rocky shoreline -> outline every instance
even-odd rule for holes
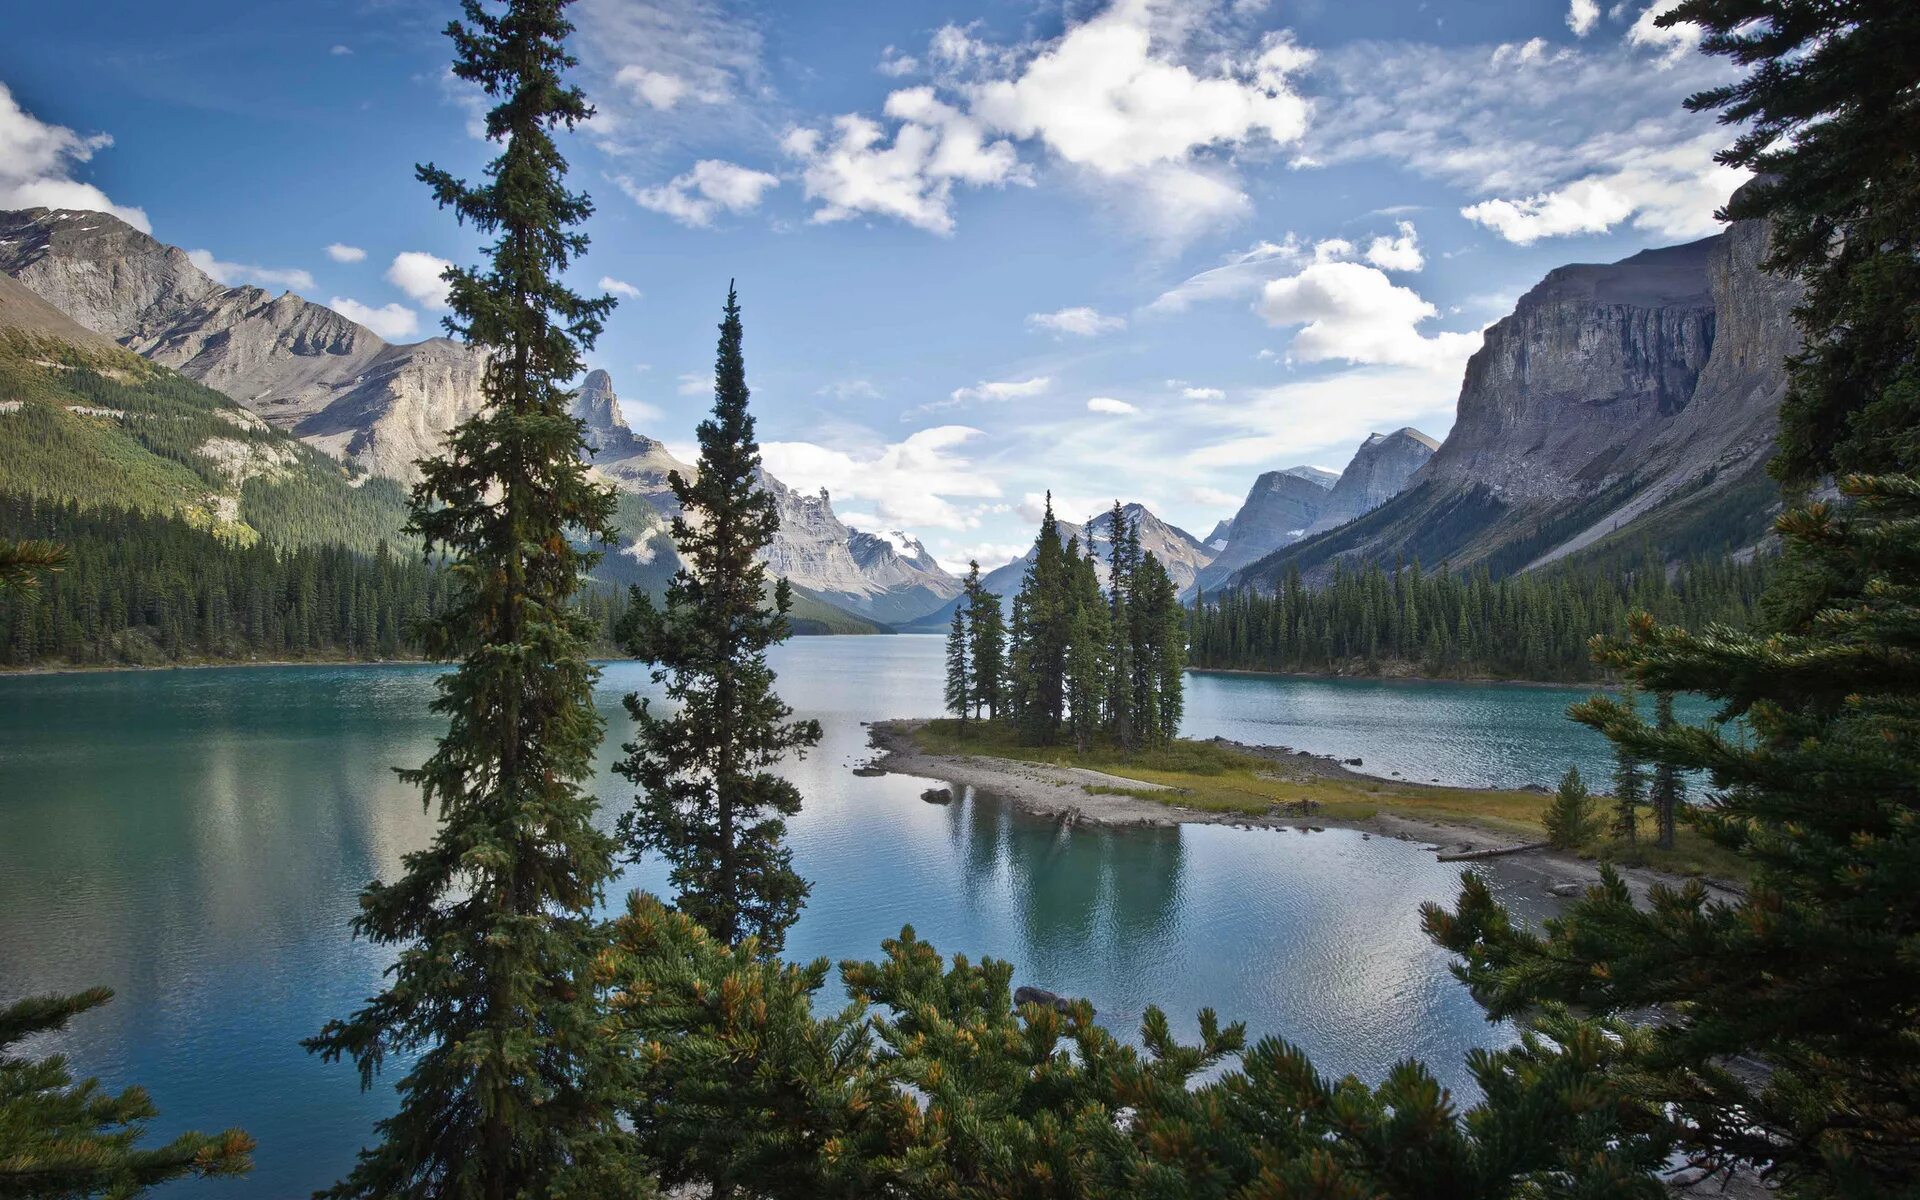
[[[1574,896],[1599,880],[1599,864],[1555,850],[1523,836],[1467,822],[1426,820],[1383,811],[1363,820],[1330,817],[1316,811],[1254,815],[1208,811],[1093,788],[1120,788],[1149,792],[1162,786],[1082,768],[1052,766],[984,755],[944,755],[925,752],[914,738],[923,720],[890,720],[868,724],[870,745],[878,754],[861,772],[900,774],[991,795],[1023,811],[1062,823],[1117,827],[1166,827],[1184,824],[1216,824],[1248,829],[1289,829],[1308,833],[1348,828],[1368,837],[1388,837],[1422,844],[1442,861],[1468,862],[1555,901]],[[1377,783],[1379,778],[1351,770],[1336,760],[1279,747],[1253,746],[1219,739],[1219,745],[1282,763],[1291,771],[1332,779]],[[1645,868],[1618,867],[1633,893],[1641,899],[1657,884],[1680,886],[1687,878]]]

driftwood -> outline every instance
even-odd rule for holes
[[[1544,841],[1490,849],[1437,855],[1437,862],[1454,862],[1479,860],[1544,849],[1551,843]]]

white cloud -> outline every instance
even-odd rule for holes
[[[598,281],[597,286],[601,291],[616,294],[631,299],[639,299],[643,293],[636,286],[623,280],[610,276],[603,275]]]
[[[1415,228],[1411,222],[1397,222],[1398,235],[1394,237],[1375,236],[1366,250],[1365,257],[1368,262],[1384,270],[1403,272],[1416,272],[1422,269],[1425,261],[1418,244]]]
[[[1125,401],[1110,397],[1094,397],[1087,400],[1086,407],[1091,412],[1114,415],[1125,415],[1138,413],[1137,407]]]
[[[715,94],[697,91],[687,80],[670,73],[650,70],[641,66],[629,64],[620,68],[615,74],[614,81],[636,99],[653,109],[666,110],[674,108],[681,100],[690,96],[702,102],[711,103],[725,99],[724,94]]]
[[[419,332],[419,322],[414,311],[396,303],[390,303],[377,308],[366,305],[350,298],[334,297],[328,303],[328,307],[370,330],[384,340],[395,341],[416,336]]]
[[[151,225],[143,209],[115,204],[98,187],[72,178],[77,166],[89,162],[95,153],[114,144],[109,134],[80,135],[71,129],[43,122],[21,109],[4,83],[0,83],[0,208],[43,207],[108,212],[143,232],[151,232]]]
[[[984,381],[972,386],[957,388],[950,395],[949,401],[937,407],[944,407],[976,400],[1001,401],[1038,396],[1046,393],[1051,385],[1051,377],[1038,376],[1020,380]]]
[[[694,372],[688,372],[677,376],[676,389],[679,395],[692,397],[713,395],[716,385],[716,378],[710,373],[705,374]]]
[[[1713,155],[1731,136],[1708,115],[1685,112],[1685,96],[1736,79],[1738,69],[1702,55],[1669,56],[1668,70],[1648,71],[1644,44],[1596,41],[1583,48],[1510,46],[1490,56],[1484,47],[1362,43],[1327,51],[1315,77],[1321,88],[1305,147],[1330,165],[1382,159],[1469,193],[1476,218],[1532,237],[1613,226],[1630,219],[1634,227],[1674,238],[1704,236],[1717,228],[1711,216],[1745,176],[1716,164]]]
[[[1308,265],[1296,275],[1267,283],[1257,308],[1261,315],[1276,327],[1302,326],[1292,340],[1292,355],[1303,362],[1345,361],[1350,363],[1408,366],[1458,370],[1482,340],[1479,332],[1422,334],[1417,326],[1438,315],[1435,307],[1409,288],[1393,284],[1380,269],[1352,262],[1325,262]]]
[[[1189,489],[1189,497],[1195,502],[1216,508],[1225,508],[1237,510],[1244,497],[1210,486],[1200,485]]]
[[[1078,523],[1083,523],[1111,509],[1115,497],[1109,495],[1103,498],[1092,494],[1070,495],[1055,489],[1050,496],[1055,518]],[[1039,522],[1044,516],[1049,494],[1042,492],[1027,492],[1013,510],[1028,522]],[[1023,555],[1032,543],[1021,549]]]
[[[1699,47],[1703,30],[1697,25],[1685,22],[1662,28],[1656,24],[1657,19],[1677,6],[1680,0],[1654,0],[1636,19],[1627,31],[1626,41],[1631,45],[1652,51],[1659,55],[1663,66],[1672,67],[1684,59]]]
[[[876,69],[883,75],[896,78],[903,77],[917,73],[921,68],[921,62],[917,57],[899,51],[890,44],[883,49],[882,58]]]
[[[325,252],[332,261],[339,263],[353,263],[363,261],[366,257],[366,251],[362,248],[341,243],[333,243],[325,246]]]
[[[1205,471],[1261,469],[1279,462],[1345,461],[1360,442],[1376,429],[1412,425],[1440,437],[1450,425],[1460,383],[1459,369],[1367,366],[1248,391],[1232,405],[1201,406],[1188,415],[1200,431],[1189,449],[1167,469]]]
[[[1028,314],[1027,322],[1030,327],[1060,335],[1091,337],[1124,329],[1128,323],[1124,317],[1103,314],[1088,306],[1077,306],[1057,310],[1053,312]]]
[[[1600,18],[1600,8],[1597,0],[1571,0],[1566,20],[1567,27],[1578,37],[1585,37],[1594,27]]]
[[[864,452],[851,452],[807,442],[769,442],[762,445],[762,458],[769,472],[805,494],[826,487],[837,503],[843,500],[872,504],[878,524],[896,527],[926,527],[963,530],[979,526],[979,517],[951,498],[993,498],[1001,495],[999,487],[956,450],[981,432],[968,426],[946,425],[919,431],[902,441]]]
[[[857,113],[835,118],[831,139],[811,128],[795,128],[783,139],[783,148],[803,164],[802,181],[806,197],[819,203],[810,220],[819,223],[842,221],[864,213],[888,216],[940,235],[952,232],[951,193],[956,182],[980,186],[1031,182],[1010,141],[987,139],[980,123],[938,98],[929,86],[894,91],[885,102],[884,114],[898,122],[889,139],[886,127]]]
[[[246,283],[312,292],[316,282],[308,271],[297,268],[269,268],[254,264],[244,264],[218,260],[208,249],[195,249],[187,252],[188,260],[206,275],[222,285],[231,287]]]
[[[841,400],[860,399],[880,399],[883,395],[882,390],[869,380],[862,378],[850,378],[832,381],[818,389],[816,394],[829,395]]]
[[[351,47],[343,44],[336,44],[330,47],[329,54],[338,57],[351,56],[354,52]]]
[[[1226,394],[1224,390],[1215,387],[1183,386],[1181,390],[1181,397],[1186,400],[1203,401],[1217,401],[1224,400]]]
[[[642,187],[623,177],[616,182],[641,207],[664,214],[689,227],[707,227],[722,211],[739,216],[758,207],[766,191],[780,184],[777,176],[721,160],[708,159],[697,162],[691,170],[660,186]]]
[[[1199,75],[1187,66],[1154,53],[1151,5],[1141,0],[1119,0],[1103,13],[1069,30],[1056,44],[1030,61],[1016,78],[989,81],[977,88],[974,112],[993,127],[1023,138],[1038,138],[1064,160],[1113,177],[1157,164],[1186,162],[1196,150],[1263,140],[1282,145],[1297,140],[1306,129],[1307,103],[1292,91],[1288,77],[1310,62],[1310,55],[1281,36],[1270,37],[1250,61],[1229,64],[1216,74]]]
[[[1493,230],[1510,242],[1525,245],[1543,238],[1606,231],[1631,217],[1634,227],[1670,238],[1697,238],[1717,232],[1720,226],[1713,213],[1747,177],[1746,172],[1715,163],[1714,155],[1724,139],[1717,133],[1705,133],[1687,142],[1639,151],[1619,170],[1574,181],[1564,186],[1513,199],[1497,198],[1462,208],[1462,215]]]
[[[452,265],[449,261],[425,252],[405,251],[396,255],[385,274],[385,278],[418,304],[431,309],[444,309],[448,307],[446,282],[442,277]]]

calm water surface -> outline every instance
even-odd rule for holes
[[[0,679],[0,998],[108,984],[118,996],[59,1041],[83,1072],[149,1087],[163,1115],[154,1133],[243,1125],[261,1141],[255,1174],[236,1183],[172,1185],[168,1196],[300,1196],[337,1178],[390,1102],[390,1078],[364,1095],[351,1068],[319,1064],[296,1044],[375,990],[386,955],[346,936],[357,890],[430,837],[431,821],[390,768],[422,761],[442,726],[428,711],[432,667],[256,668]],[[918,800],[925,781],[849,774],[867,755],[862,720],[939,713],[941,648],[939,637],[801,638],[775,653],[782,694],[827,731],[821,748],[789,769],[807,798],[790,834],[798,869],[814,883],[810,905],[788,942],[794,956],[869,957],[906,922],[943,951],[1008,958],[1022,981],[1089,998],[1112,1028],[1131,1035],[1145,1006],[1159,1003],[1189,1037],[1201,1006],[1304,1045],[1323,1071],[1375,1079],[1404,1055],[1425,1057],[1448,1085],[1471,1091],[1460,1061],[1470,1047],[1505,1044],[1511,1032],[1486,1020],[1418,930],[1417,904],[1454,895],[1458,870],[1407,844],[1338,831],[1315,835],[1220,828],[1063,832],[981,796],[941,808]],[[1190,675],[1186,732],[1365,758],[1368,770],[1471,784],[1547,781],[1572,761],[1602,772],[1602,742],[1559,715],[1576,692],[1543,688],[1361,683]],[[597,697],[611,729],[596,783],[610,824],[628,796],[609,768],[626,725],[619,696],[651,687],[640,667],[608,667]],[[615,889],[663,888],[663,871],[641,863]]]

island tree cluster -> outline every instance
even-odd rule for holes
[[[1163,744],[1176,736],[1183,710],[1183,673],[1186,657],[1186,620],[1174,583],[1154,554],[1141,548],[1138,528],[1117,501],[1108,516],[1109,554],[1103,562],[1091,540],[1084,548],[1077,533],[1063,539],[1049,494],[1029,566],[1007,613],[981,585],[978,562],[972,564],[947,640],[946,706],[963,721],[984,717],[1008,722],[1024,742],[1040,746],[1070,742],[1082,750],[1098,739],[1129,747]]]

